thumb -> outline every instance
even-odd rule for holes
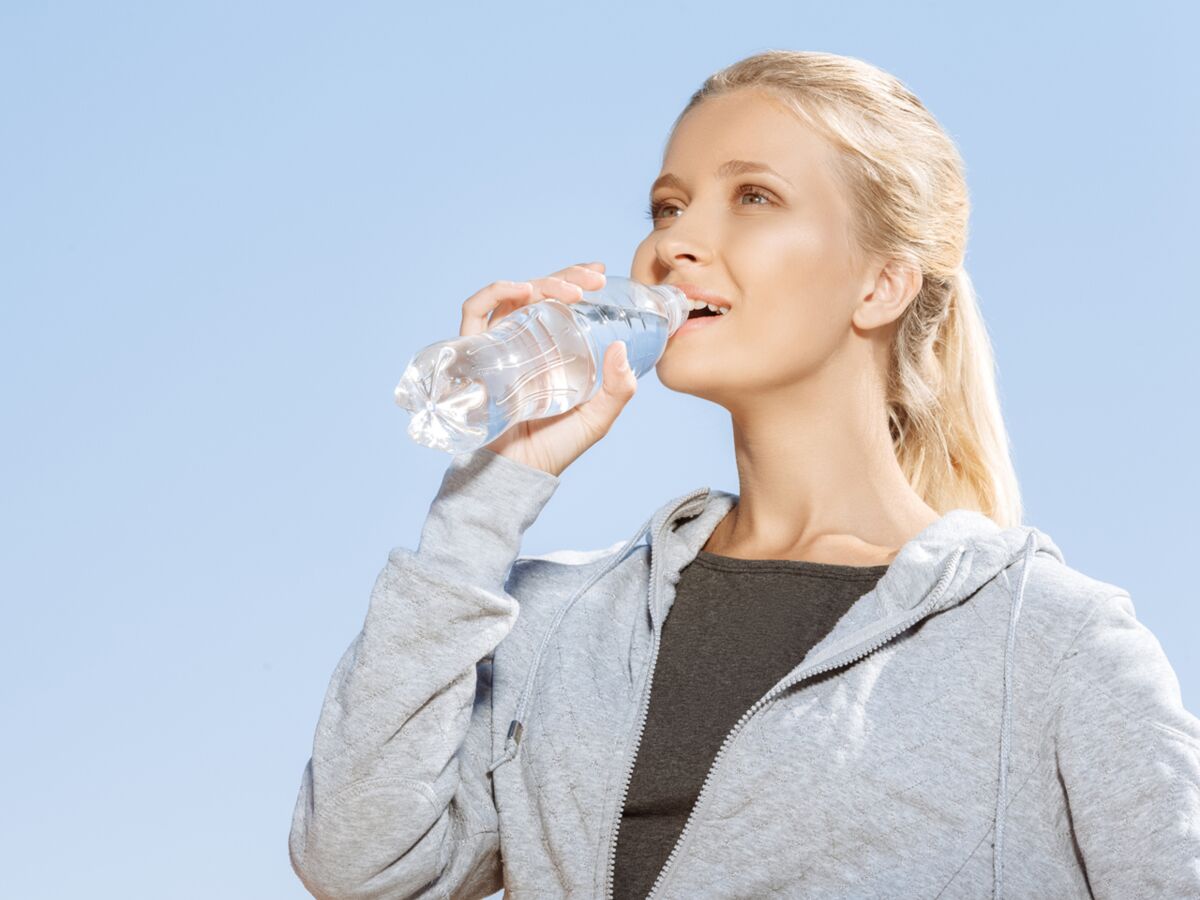
[[[628,349],[625,341],[614,341],[614,345],[606,351],[603,390],[610,392],[623,404],[631,398],[636,391],[637,385],[637,379],[628,361]]]
[[[627,361],[627,347],[624,341],[615,341],[607,348],[603,361],[603,377],[601,389],[588,401],[579,408],[588,407],[588,411],[605,431],[609,427],[635,393],[637,388],[637,378]]]

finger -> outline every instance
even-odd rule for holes
[[[573,280],[555,275],[548,275],[544,278],[533,278],[533,288],[542,295],[542,299],[549,298],[556,300],[561,300],[567,304],[572,304],[583,299],[583,290],[592,290],[593,286],[584,287],[578,280],[578,275]]]
[[[606,285],[606,277],[603,271],[603,263],[590,263],[570,266],[554,273],[549,277],[563,280],[577,285],[584,291],[600,290]]]
[[[547,299],[554,299],[569,303],[578,302],[583,299],[584,291],[599,290],[605,285],[605,276],[592,270],[569,267],[563,271],[568,277],[553,275],[531,281],[532,291],[528,296],[517,300],[505,300],[492,312],[489,323],[489,327],[514,309]]]
[[[486,331],[489,326],[489,315],[504,304],[508,304],[506,312],[520,305],[534,293],[532,285],[528,282],[501,281],[494,282],[472,295],[463,303],[460,327],[460,336],[474,335]]]
[[[631,384],[636,387],[637,380],[628,358],[628,346],[626,341],[615,341],[616,346],[611,351],[613,358],[613,371],[617,379],[622,382],[622,386],[627,387]],[[614,380],[614,387],[618,386]],[[607,356],[609,351],[605,351]]]
[[[627,360],[627,350],[623,341],[615,341],[607,348],[603,362],[603,379],[601,389],[591,399],[577,407],[584,420],[599,435],[606,435],[612,424],[636,392],[637,378]]]
[[[597,273],[604,274],[604,263],[600,262],[585,263],[572,265],[551,274],[556,277],[567,277],[571,273],[587,275],[589,273]]]
[[[614,341],[605,352],[602,389],[598,394],[606,395],[609,399],[607,407],[613,410],[613,419],[636,392],[637,380],[629,362],[627,344],[623,341]]]

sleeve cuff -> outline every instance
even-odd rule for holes
[[[417,555],[422,561],[487,590],[502,592],[510,569],[518,556],[523,533],[535,520],[560,483],[559,477],[482,448],[452,456],[422,528]]]

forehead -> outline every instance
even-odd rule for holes
[[[662,172],[675,174],[689,183],[696,178],[710,178],[720,163],[730,159],[752,160],[768,164],[798,189],[821,189],[830,186],[833,149],[826,140],[779,100],[760,91],[741,89],[728,94],[707,98],[687,113],[677,127],[664,154]]]

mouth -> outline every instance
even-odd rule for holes
[[[682,282],[672,285],[683,292],[689,298],[691,309],[688,316],[689,320],[700,318],[717,317],[727,315],[731,309],[731,305],[729,301],[720,295],[688,282]]]
[[[682,282],[672,285],[682,291],[688,299],[691,308],[687,318],[668,340],[673,342],[677,337],[697,331],[711,329],[728,316],[731,310],[731,304],[724,297],[690,283]]]

